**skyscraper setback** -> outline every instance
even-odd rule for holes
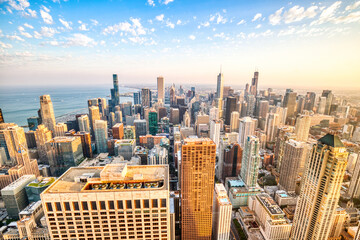
[[[182,190],[181,197],[182,223],[182,239],[192,240],[210,240],[212,232],[212,212],[214,188],[215,163],[216,155],[216,146],[212,140],[208,139],[191,139],[189,138],[184,140],[184,144],[182,146],[181,169],[181,186]]]
[[[250,88],[250,94],[256,96],[257,96],[258,81],[259,73],[260,72],[256,71],[254,73],[254,77],[252,78],[252,82]]]

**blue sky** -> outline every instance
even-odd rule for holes
[[[260,69],[260,82],[265,86],[304,87],[311,84],[315,87],[327,86],[349,88],[360,87],[360,1],[231,1],[184,1],[180,0],[94,1],[56,1],[0,0],[0,84],[6,85],[33,84],[100,84],[111,81],[111,73],[118,73],[124,84],[155,82],[156,76],[163,74],[168,83],[194,83],[203,84],[215,82],[217,72],[222,64],[227,85],[242,85],[249,81],[255,67]]]

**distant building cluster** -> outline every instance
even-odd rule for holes
[[[109,98],[94,98],[87,101],[88,111],[66,122],[57,122],[50,95],[40,96],[40,107],[37,116],[28,117],[28,131],[14,123],[7,123],[0,108],[0,187],[1,191],[0,212],[0,239],[20,239],[47,240],[149,239],[222,240],[236,239],[297,240],[311,239],[324,240],[360,240],[360,103],[346,96],[337,95],[331,89],[320,92],[267,89],[262,89],[259,80],[259,72],[255,71],[254,76],[243,90],[226,86],[223,72],[218,73],[215,89],[166,85],[164,76],[157,77],[157,89],[141,88],[132,93],[133,101],[125,102],[120,100],[119,78],[115,73]]]

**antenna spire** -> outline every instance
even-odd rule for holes
[[[220,66],[220,75],[222,72],[222,63]]]

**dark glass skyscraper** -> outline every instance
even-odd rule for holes
[[[236,111],[236,105],[237,101],[235,97],[228,96],[230,97],[227,97],[226,101],[226,105],[225,120],[225,124],[228,125],[230,124],[231,113],[234,111]]]
[[[153,111],[149,112],[149,132],[151,135],[155,135],[157,134],[158,126],[158,122],[157,113],[156,111]]]
[[[119,105],[120,101],[119,87],[118,82],[118,78],[117,74],[113,74],[113,84],[114,88],[111,89],[111,98],[109,102],[110,102],[110,112],[114,112],[115,108],[115,106]]]

